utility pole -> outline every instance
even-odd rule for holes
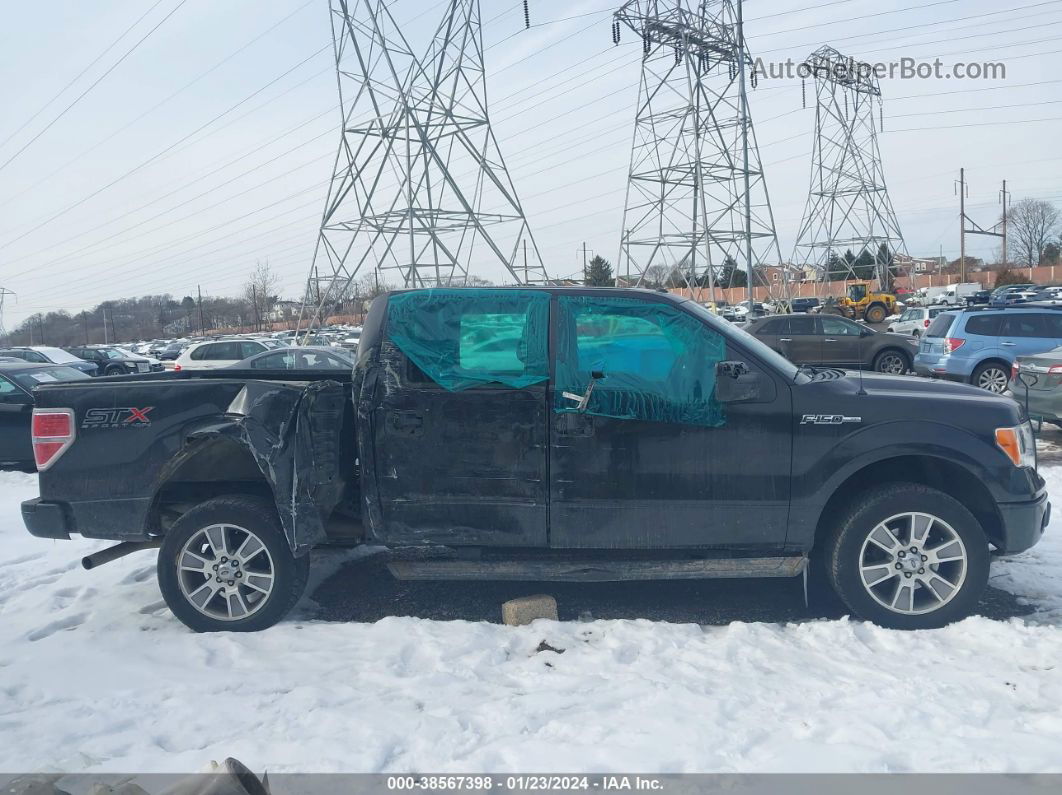
[[[252,284],[252,296],[254,309],[255,323],[255,328],[256,332],[260,332],[261,328],[261,322],[259,314],[259,307],[257,301],[257,296],[256,285]]]
[[[6,296],[15,296],[15,293],[0,286],[0,339],[6,338],[6,331],[3,323],[4,303]]]
[[[204,325],[202,303],[201,285],[197,285],[197,294],[198,298],[197,302],[199,322],[199,329],[200,335],[204,335]]]
[[[102,310],[103,320],[104,344],[108,344],[109,340],[107,320],[107,310],[105,306]]]
[[[583,275],[585,281],[587,274],[587,245],[584,240],[582,247],[583,261]]]
[[[523,255],[524,283],[527,284],[528,282],[528,270],[527,247],[527,240],[525,236],[522,241]]]
[[[1002,188],[1000,196],[1002,204],[1002,217],[1001,222],[1002,228],[1001,232],[1002,236],[1002,261],[1003,267],[1007,267],[1007,207],[1008,193],[1005,178],[1002,182]],[[1032,281],[1032,266],[1030,262],[1030,281]]]
[[[958,184],[958,189],[960,201],[960,282],[965,282],[965,240],[966,224],[965,199],[968,194],[968,189],[965,182],[964,172],[964,168],[960,168],[960,178]]]
[[[965,234],[974,234],[1002,238],[1003,267],[1006,267],[1006,203],[1007,199],[1006,182],[1004,179],[1001,193],[1003,204],[1003,215],[1001,221],[988,228],[984,228],[968,217],[965,211],[965,200],[968,196],[968,185],[965,180],[964,167],[960,172],[960,178],[957,184],[960,198],[960,263],[961,281],[965,281]],[[1030,266],[1030,279],[1033,271]]]

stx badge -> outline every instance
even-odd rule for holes
[[[86,413],[81,425],[81,429],[100,429],[124,427],[143,427],[151,425],[151,420],[147,415],[155,407],[138,408],[125,407],[107,409],[99,408],[89,409]]]
[[[806,414],[802,416],[800,424],[829,425],[837,425],[849,423],[862,423],[862,418],[858,417],[839,415]]]

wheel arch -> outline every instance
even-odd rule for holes
[[[870,487],[899,482],[919,483],[936,489],[958,500],[977,518],[989,540],[998,546],[1002,543],[1002,518],[994,500],[977,475],[962,464],[941,457],[925,454],[903,454],[882,459],[866,464],[849,475],[835,487],[820,512],[815,527],[814,544],[817,548],[832,529],[834,521]]]
[[[229,495],[239,495],[263,497],[276,504],[273,487],[248,447],[230,436],[221,434],[213,435],[189,438],[180,452],[169,461],[160,473],[152,503],[148,523],[155,534],[164,535],[176,519],[192,507],[209,499]]]

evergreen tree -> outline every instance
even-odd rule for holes
[[[584,284],[588,286],[597,286],[602,287],[615,285],[613,269],[609,261],[596,254],[588,263],[584,270]]]

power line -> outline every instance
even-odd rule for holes
[[[112,49],[157,7],[164,1],[157,0],[73,78],[34,113],[30,116],[15,130],[6,137],[0,144],[0,150],[56,101],[107,54]]]
[[[188,0],[179,0],[176,6],[159,22],[153,27],[100,76],[93,82],[42,129],[3,163],[0,166],[0,172],[4,169],[43,135],[62,118],[134,52],[179,9],[185,4]]]

